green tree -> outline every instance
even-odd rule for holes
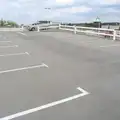
[[[4,22],[2,18],[0,21],[0,26],[3,27],[4,26]]]
[[[18,24],[16,22],[12,21],[7,21],[7,24],[12,27],[18,27]]]
[[[0,26],[3,27],[18,27],[19,26],[16,22],[8,20],[7,21],[2,19],[0,21]]]

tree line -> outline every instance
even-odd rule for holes
[[[14,21],[6,20],[1,19],[0,22],[0,27],[18,27],[19,25],[15,22]]]

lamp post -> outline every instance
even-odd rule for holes
[[[47,7],[43,9],[45,9],[45,10],[49,11],[53,10],[51,8]],[[51,25],[51,22],[50,23]]]

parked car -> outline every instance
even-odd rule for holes
[[[29,31],[33,31],[37,30],[37,26],[31,25],[30,25],[27,27]]]

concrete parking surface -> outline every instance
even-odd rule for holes
[[[0,120],[64,120],[120,120],[120,51],[120,42],[96,37],[81,35],[75,35],[71,33],[67,32],[58,31],[38,32],[19,32],[0,32]]]

